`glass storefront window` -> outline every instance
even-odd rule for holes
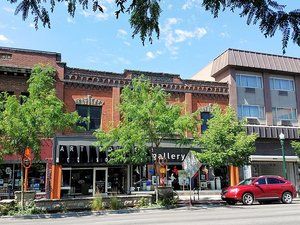
[[[33,190],[39,192],[45,192],[45,188],[46,172],[46,164],[34,164],[29,168],[28,173],[28,188],[29,190]]]
[[[12,196],[13,190],[13,165],[11,164],[2,165],[4,164],[0,165],[0,199],[5,198],[9,198]]]

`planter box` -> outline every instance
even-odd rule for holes
[[[24,193],[24,202],[27,202],[32,201],[36,198],[35,197],[36,192],[34,191],[27,191],[25,192]],[[21,191],[16,191],[15,194],[15,198],[16,202],[20,202],[21,200]]]
[[[87,197],[83,198],[79,198],[61,199],[46,199],[36,200],[34,201],[37,207],[40,208],[47,210],[49,212],[61,211],[70,210],[70,211],[75,210],[87,210],[91,209],[91,205],[92,201],[95,198],[91,197]],[[138,203],[141,198],[146,198],[149,204],[151,203],[152,197],[151,195],[122,195],[118,196],[113,196],[118,198],[122,203],[125,207],[133,207],[137,206]],[[109,207],[110,201],[111,196],[103,196],[102,198],[104,207]]]

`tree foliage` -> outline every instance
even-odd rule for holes
[[[298,141],[293,141],[292,140],[291,145],[295,152],[298,157],[300,157],[300,142]]]
[[[206,10],[211,12],[214,17],[218,17],[220,11],[227,9],[240,11],[239,15],[242,17],[247,17],[247,24],[258,24],[261,31],[265,37],[272,37],[278,29],[282,34],[282,47],[284,53],[290,39],[300,47],[300,9],[296,9],[291,11],[286,11],[286,6],[278,4],[276,0],[202,0],[202,5]],[[139,34],[143,44],[147,38],[152,43],[152,37],[154,32],[159,38],[159,18],[161,13],[160,0],[114,0],[117,8],[115,12],[117,19],[121,13],[128,13],[130,16],[129,22],[133,30],[132,37]],[[57,3],[67,3],[69,14],[74,17],[76,9],[80,5],[83,9],[87,9],[91,5],[93,11],[103,12],[103,1],[99,0],[6,0],[12,3],[17,3],[15,14],[21,13],[24,20],[27,18],[29,13],[33,15],[36,28],[38,28],[39,21],[44,26],[50,27],[50,20],[49,11],[53,13]]]
[[[133,79],[132,85],[126,87],[122,90],[121,101],[119,108],[122,117],[121,121],[117,127],[113,128],[108,132],[97,130],[94,134],[98,140],[97,145],[101,146],[102,151],[109,149],[112,145],[116,144],[122,148],[109,152],[109,162],[114,164],[123,163],[141,164],[150,161],[151,152],[154,148],[158,148],[163,140],[169,138],[176,138],[180,144],[186,144],[189,140],[186,135],[188,131],[196,135],[197,133],[197,113],[192,114],[188,114],[181,116],[182,106],[168,103],[169,95],[160,86],[154,86],[147,80],[142,77]]]
[[[239,121],[236,115],[236,113],[231,107],[227,107],[224,112],[218,105],[214,105],[212,111],[212,118],[208,122],[208,129],[202,134],[200,138],[195,140],[196,144],[197,145],[201,146],[201,153],[196,153],[200,161],[216,168],[225,165],[229,165],[240,166],[249,163],[249,156],[255,152],[255,141],[257,137],[256,134],[247,135],[243,122]]]
[[[64,109],[64,103],[57,98],[54,84],[55,80],[54,78],[55,72],[54,68],[46,66],[34,66],[31,76],[28,81],[29,87],[28,89],[29,97],[22,96],[22,101],[14,95],[9,97],[7,94],[2,95],[0,101],[0,147],[2,156],[6,154],[22,154],[26,147],[30,147],[34,152],[35,156],[39,156],[40,150],[41,138],[51,138],[57,132],[61,132],[74,126],[80,118],[76,112],[72,113],[66,113]]]

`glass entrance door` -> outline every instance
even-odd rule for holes
[[[108,172],[107,168],[94,168],[94,180],[93,191],[93,195],[95,195],[97,193],[107,193],[107,184]]]

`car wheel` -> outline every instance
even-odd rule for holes
[[[282,203],[287,204],[293,203],[292,202],[293,198],[291,193],[287,191],[288,192],[284,192],[281,199]]]
[[[242,201],[244,205],[249,205],[253,204],[254,200],[254,198],[252,194],[250,193],[245,193],[242,198]]]
[[[225,202],[229,205],[235,205],[236,203],[237,202],[232,200],[228,200]]]

